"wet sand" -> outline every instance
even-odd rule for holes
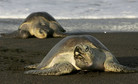
[[[24,70],[25,72],[24,66],[36,63],[39,63],[46,55],[53,46],[63,38],[57,38],[39,39],[35,38],[23,39],[16,39],[0,38],[0,84],[134,84],[138,83],[138,73],[116,73],[108,72],[110,73],[97,71],[93,72],[81,72],[68,75],[58,76],[48,76],[30,75],[24,75]],[[107,34],[101,33],[94,33],[90,35],[94,36],[102,42],[117,58],[121,64],[131,67],[137,67],[138,69],[138,33],[105,33]]]

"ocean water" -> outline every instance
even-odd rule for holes
[[[138,16],[138,10],[137,12],[138,6],[138,0],[0,0],[0,18],[24,18],[30,14],[30,13],[38,11],[45,11],[49,13],[57,19],[84,19],[82,18],[88,19],[111,18],[137,18]]]
[[[59,19],[57,20],[67,32],[68,33],[78,33],[93,32],[99,32],[103,33],[114,32],[138,32],[138,19]],[[25,19],[0,19],[0,33],[6,33],[11,32],[17,30],[19,26],[23,21]]]
[[[137,32],[138,30],[138,19],[137,21],[138,15],[138,0],[0,0],[0,33],[6,32],[10,32],[18,29],[19,24],[20,25],[24,18],[26,18],[30,13],[34,12],[43,11],[47,12],[52,15],[55,19],[57,19],[62,26],[68,31],[66,32]],[[121,18],[126,18],[122,20]],[[120,18],[121,19],[116,19],[116,18]]]

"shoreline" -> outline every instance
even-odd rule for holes
[[[138,18],[133,18],[129,19],[123,18],[117,18],[119,19],[115,18],[117,19],[57,19],[57,20],[61,25],[67,32],[68,33],[79,33],[79,32],[83,33],[83,32],[87,33],[91,32],[95,33],[99,33],[100,31],[100,33],[107,32],[111,33],[116,32],[138,32]],[[0,33],[6,33],[11,32],[17,30],[19,26],[24,20],[25,19],[0,19]]]

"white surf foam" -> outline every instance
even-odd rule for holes
[[[49,13],[57,19],[96,19],[105,18],[103,19],[110,18],[138,18],[138,10],[137,12],[138,6],[138,0],[0,0],[0,18],[26,18],[30,13],[40,11],[44,11]]]

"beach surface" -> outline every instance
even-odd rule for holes
[[[122,73],[102,72],[98,71],[92,72],[80,72],[72,74],[60,76],[50,76],[30,75],[25,75],[24,72],[25,71],[24,66],[41,62],[41,61],[55,44],[64,38],[54,38],[40,39],[34,38],[22,39],[18,39],[2,38],[1,36],[0,41],[0,83],[3,84],[134,84],[138,83],[138,73]],[[91,35],[95,37],[101,41],[116,57],[121,64],[131,67],[135,67],[138,68],[138,34],[137,32],[133,33],[129,32],[130,33],[88,33]]]

